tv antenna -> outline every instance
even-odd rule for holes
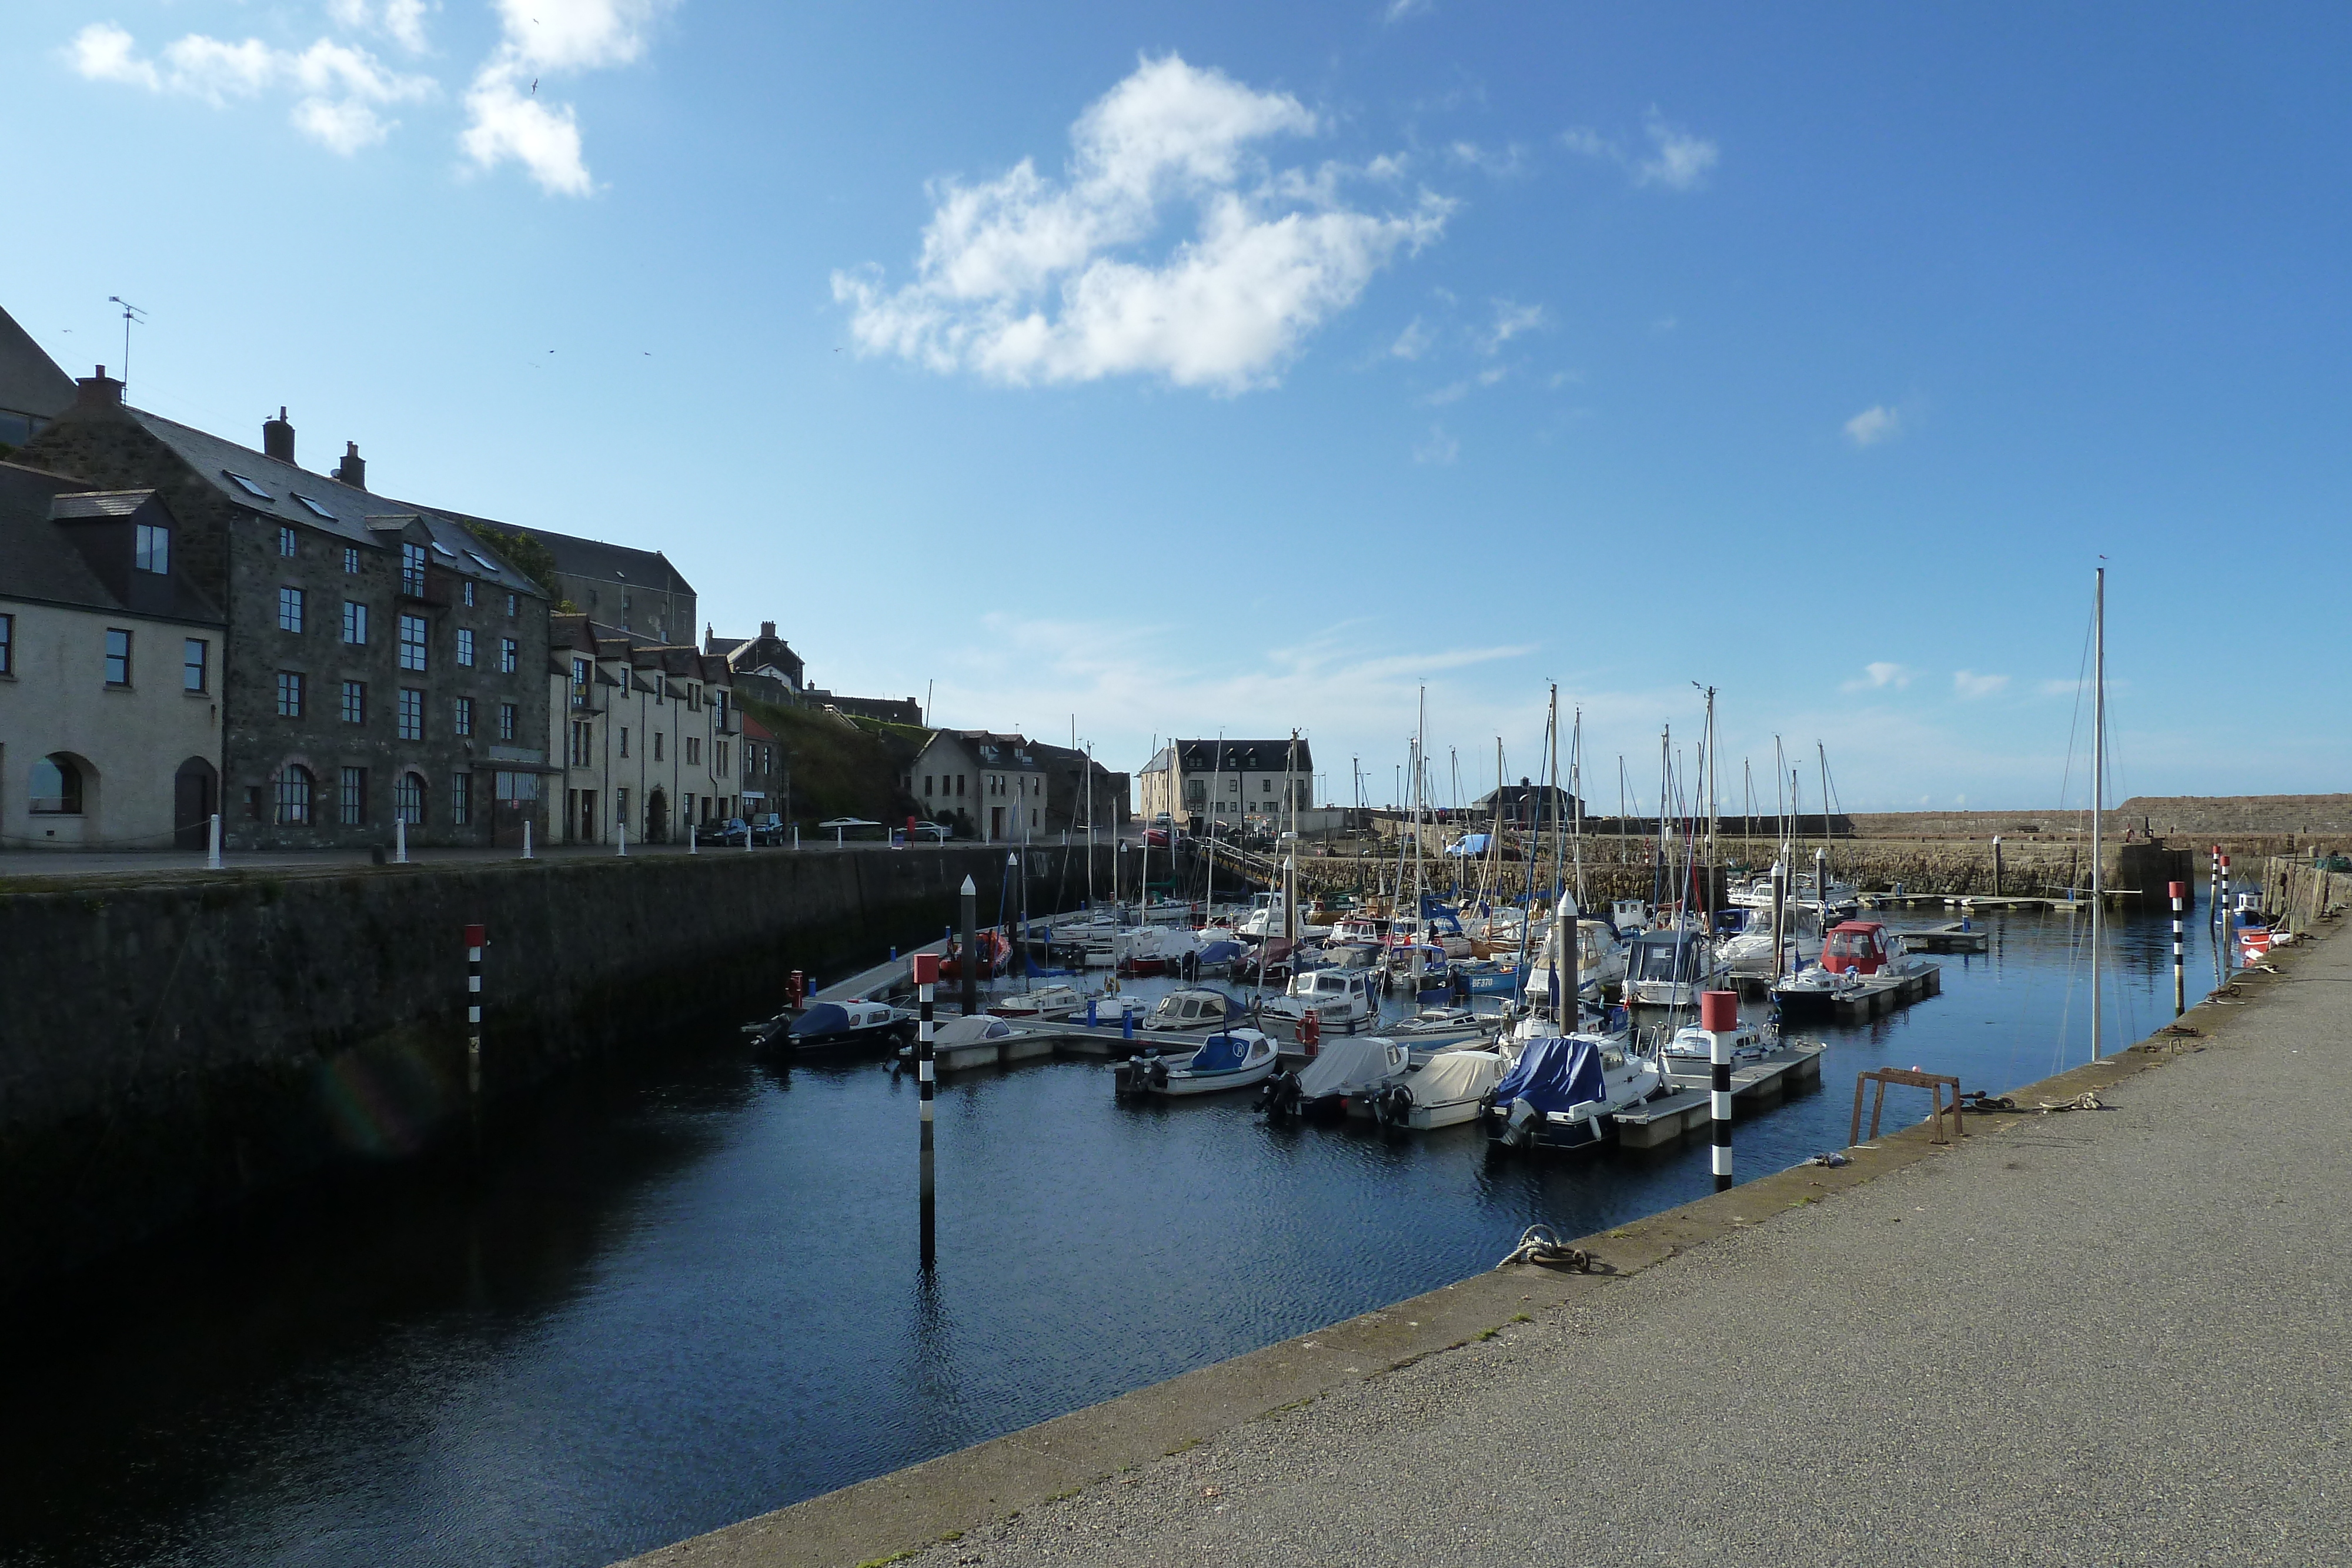
[[[127,395],[131,353],[131,329],[135,324],[144,324],[147,312],[118,296],[110,296],[110,302],[121,306],[125,334],[125,347],[122,364],[122,382]]]

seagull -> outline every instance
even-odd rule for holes
[[[536,90],[539,84],[539,78],[534,78],[530,90],[530,96],[535,96]]]

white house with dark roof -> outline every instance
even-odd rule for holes
[[[933,732],[910,767],[910,793],[919,801],[928,820],[955,823],[962,833],[987,842],[1040,841],[1046,837],[1049,772],[1045,761],[1024,736],[976,730],[940,730]]]
[[[1164,814],[1180,821],[1195,816],[1234,826],[1255,818],[1273,822],[1286,815],[1294,800],[1300,810],[1312,807],[1313,767],[1308,741],[1223,739],[1174,740],[1164,747],[1137,776],[1137,809],[1148,821]]]

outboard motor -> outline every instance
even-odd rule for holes
[[[1413,1098],[1409,1087],[1403,1083],[1394,1083],[1390,1085],[1376,1097],[1373,1106],[1376,1120],[1384,1125],[1397,1127],[1407,1126],[1413,1105]]]
[[[1261,1092],[1260,1105],[1271,1120],[1278,1122],[1289,1120],[1298,1113],[1300,1103],[1300,1086],[1296,1073],[1286,1070],[1267,1080]]]
[[[1512,1101],[1507,1118],[1507,1125],[1502,1140],[1508,1147],[1523,1147],[1532,1141],[1538,1115],[1534,1106],[1523,1097]]]
[[[1155,1054],[1149,1062],[1149,1082],[1151,1088],[1158,1090],[1165,1090],[1170,1081],[1170,1071],[1167,1060]]]

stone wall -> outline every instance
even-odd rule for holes
[[[975,878],[984,922],[996,914],[1003,849],[953,848],[900,852],[718,854],[368,870],[0,889],[0,1291],[100,1253],[192,1211],[220,1206],[337,1165],[398,1160],[466,1125],[463,927],[486,925],[486,1097],[493,1107],[579,1065],[672,1049],[698,1038],[731,1048],[739,1022],[774,1011],[793,967],[831,981],[885,960],[889,947],[935,938],[954,917],[961,881]],[[1030,908],[1038,915],[1084,895],[1084,848],[1033,850]]]

